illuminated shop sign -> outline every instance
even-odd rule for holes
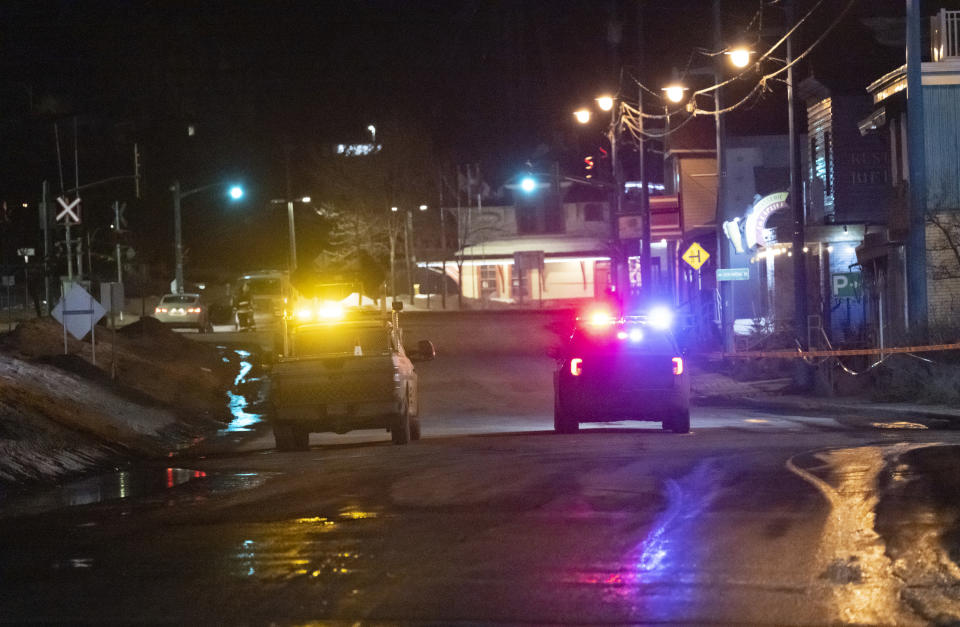
[[[788,192],[779,192],[766,196],[759,200],[747,214],[744,232],[747,248],[766,247],[772,242],[768,241],[769,232],[766,227],[767,221],[772,214],[789,206],[787,202]]]

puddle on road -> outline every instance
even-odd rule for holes
[[[240,577],[257,579],[263,581],[286,581],[301,579],[324,584],[329,584],[366,570],[371,557],[372,543],[340,533],[345,529],[377,524],[380,513],[350,506],[324,516],[311,516],[258,526],[238,544],[233,555],[233,574]]]
[[[926,425],[914,422],[904,421],[897,421],[895,422],[874,422],[870,423],[872,427],[880,429],[899,430],[925,430],[929,428]]]
[[[184,468],[169,467],[165,468],[138,468],[85,478],[45,492],[12,498],[0,504],[4,515],[32,515],[69,507],[87,505],[116,500],[147,497],[165,494],[174,488],[190,484],[192,497],[204,497],[229,492],[256,488],[276,473],[208,473],[203,471]]]
[[[225,428],[218,431],[217,436],[254,431],[256,426],[264,421],[263,414],[255,411],[266,399],[265,381],[261,377],[249,376],[254,369],[255,356],[250,351],[222,346],[218,346],[222,360],[226,363],[237,363],[238,371],[233,383],[233,388],[227,392],[228,409],[233,417],[231,421]]]

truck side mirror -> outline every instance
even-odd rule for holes
[[[403,305],[405,304],[401,301],[394,300],[396,301],[392,301],[392,310],[396,312],[399,312],[403,310]]]
[[[416,358],[420,361],[432,361],[436,356],[436,351],[434,346],[430,340],[420,340],[417,344]]]

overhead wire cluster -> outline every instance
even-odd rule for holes
[[[752,104],[764,94],[772,91],[770,83],[784,80],[781,75],[805,58],[837,27],[858,0],[849,0],[819,36],[804,50],[787,62],[772,56],[827,0],[819,0],[773,44],[745,69],[730,77],[706,87],[692,91],[688,102],[671,110],[667,104],[661,105],[664,113],[652,113],[645,111],[639,106],[621,98],[619,123],[637,141],[644,139],[662,139],[680,130],[698,116],[708,115],[713,116],[724,115]],[[712,96],[718,90],[731,84],[741,84],[748,81],[753,82],[747,93],[734,103],[722,108],[701,108],[697,98]],[[695,56],[715,57],[730,51],[730,47],[719,50],[697,48],[693,50],[681,75],[681,80],[689,75]],[[759,44],[763,20],[763,12],[767,3],[761,0],[761,5],[744,31],[746,40],[756,24],[754,42]],[[646,86],[636,76],[630,76],[639,89],[664,102],[662,94]],[[644,120],[657,120],[662,122],[663,128],[647,129]],[[779,62],[779,67],[768,72],[762,72],[763,64],[769,61]],[[684,118],[678,124],[670,124],[678,116]]]

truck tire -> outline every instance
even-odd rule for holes
[[[419,418],[410,418],[410,436],[412,440],[416,441],[420,440],[421,436],[421,424]]]
[[[276,448],[279,451],[290,451],[295,450],[295,445],[293,429],[292,425],[280,423],[280,424],[273,424],[273,430]]]
[[[294,425],[292,428],[292,450],[301,451],[305,451],[309,450],[309,435],[310,433],[308,429]]]
[[[666,420],[663,423],[664,430],[669,430],[675,433],[685,434],[690,432],[690,413],[688,408],[674,413]]]
[[[405,399],[401,407],[394,417],[391,427],[391,431],[392,443],[400,445],[404,445],[409,443],[411,435],[411,423],[409,413],[409,406],[408,399]]]
[[[555,391],[554,412],[554,422],[555,432],[563,434],[579,433],[579,422],[573,417],[569,411],[563,404],[560,399],[559,390]]]

